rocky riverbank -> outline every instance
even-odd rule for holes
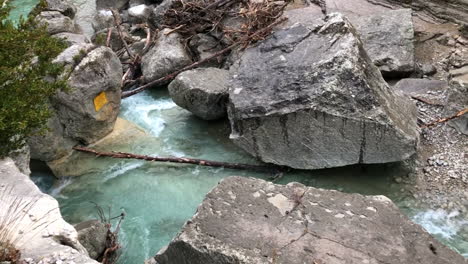
[[[55,61],[65,66],[69,91],[60,92],[51,98],[50,108],[54,111],[47,134],[30,138],[31,158],[46,162],[57,177],[78,176],[103,168],[86,165],[86,158],[71,149],[78,144],[117,151],[124,142],[146,138],[145,132],[125,120],[117,119],[122,95],[129,95],[141,86],[167,86],[174,102],[204,120],[230,119],[231,140],[250,155],[266,163],[309,170],[360,164],[401,163],[411,172],[405,177],[395,177],[396,182],[403,183],[419,203],[446,209],[459,218],[468,217],[467,119],[466,114],[446,122],[441,119],[457,114],[468,107],[468,77],[466,51],[468,43],[465,26],[451,23],[465,21],[467,14],[461,1],[402,4],[398,1],[328,0],[306,6],[293,2],[284,14],[269,5],[285,3],[229,3],[227,17],[209,14],[209,19],[218,19],[212,29],[202,23],[195,29],[186,29],[193,16],[203,16],[203,12],[187,11],[184,2],[175,0],[153,1],[146,0],[96,1],[97,10],[92,26],[94,35],[89,39],[77,25],[74,6],[66,2],[47,0],[48,7],[36,17],[53,36],[64,38],[69,46]],[[198,257],[193,263],[296,263],[304,260],[328,263],[372,263],[383,262],[414,263],[415,256],[423,263],[464,263],[462,258],[439,243],[403,216],[385,199],[318,190],[296,185],[282,187],[248,179],[233,178],[225,181],[208,195],[194,219],[189,222],[166,250],[154,259],[160,263],[186,263],[189,255]],[[287,17],[288,21],[275,26],[275,31],[258,37],[248,25],[254,23],[244,9],[252,6]],[[236,208],[232,224],[218,230],[190,229],[195,225],[204,227],[225,217],[229,211],[220,204],[211,204],[223,200]],[[198,69],[180,70],[206,58],[213,58]],[[91,263],[77,243],[73,248],[84,255],[77,263]],[[320,214],[305,203],[322,206],[329,215]],[[360,207],[347,210],[345,200],[357,201]],[[381,249],[391,244],[393,260]],[[246,252],[243,242],[246,238],[255,250]],[[322,230],[335,230],[322,234],[314,233],[314,223]],[[264,232],[256,236],[235,236],[236,233],[254,234],[259,230]],[[302,245],[299,253],[288,247],[294,243]],[[272,241],[263,248],[255,246],[265,240]],[[305,196],[309,191],[326,197]],[[217,8],[224,9],[226,3],[216,2]],[[285,231],[296,234],[284,240]],[[326,246],[306,247],[305,242]],[[331,255],[330,247],[342,248]],[[340,230],[347,225],[353,234]],[[230,52],[217,53],[232,45]],[[264,210],[269,214],[251,216]],[[248,221],[241,225],[235,225],[240,219]],[[405,230],[394,234],[396,226]],[[231,197],[249,197],[252,201]],[[289,223],[291,228],[277,228]],[[297,188],[303,190],[302,194],[295,194]],[[362,219],[373,220],[363,225]],[[235,186],[251,188],[243,191]],[[74,241],[77,235],[70,228]],[[242,33],[251,38],[244,41]],[[380,243],[374,248],[371,241]],[[27,165],[21,167],[27,173]]]

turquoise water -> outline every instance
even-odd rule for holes
[[[193,166],[175,165],[128,160],[105,159],[107,165],[98,173],[90,173],[77,178],[66,179],[47,190],[58,199],[65,219],[73,224],[97,217],[93,202],[105,207],[111,206],[112,216],[117,215],[123,210],[127,216],[121,229],[121,240],[123,248],[119,263],[140,263],[154,255],[174,237],[183,225],[193,214],[206,193],[214,187],[222,178],[233,175],[247,176],[268,179],[273,176],[268,174]],[[188,112],[176,106],[168,96],[166,91],[150,91],[124,99],[120,116],[137,124],[146,130],[150,136],[138,142],[128,142],[124,150],[151,155],[172,156],[183,156],[223,161],[255,163],[253,159],[235,146],[228,140],[229,128],[227,121],[205,122],[194,117]],[[282,184],[295,181],[311,186],[365,194],[386,195],[396,202],[405,212],[444,242],[462,253],[468,253],[467,238],[461,236],[462,228],[467,224],[443,211],[434,211],[414,208],[412,197],[407,197],[403,187],[394,182],[393,176],[406,174],[398,165],[356,166],[325,170],[311,171],[294,171],[286,174],[277,182]],[[44,182],[47,177],[39,177],[42,181],[42,186],[48,186],[49,182]],[[95,162],[103,164],[104,159],[95,158]]]
[[[185,221],[191,217],[207,192],[213,188],[222,178],[233,175],[255,177],[267,179],[273,176],[268,174],[193,166],[93,158],[90,162],[100,168],[99,172],[89,173],[80,177],[64,179],[57,182],[46,168],[36,163],[32,167],[34,181],[44,190],[58,199],[64,218],[72,224],[98,217],[93,202],[110,209],[112,217],[124,211],[126,215],[120,234],[120,238],[123,248],[119,263],[126,264],[140,263],[154,255],[176,235]],[[123,103],[120,116],[137,124],[147,131],[148,136],[131,142],[123,142],[124,148],[119,150],[151,155],[174,156],[184,156],[223,161],[255,163],[255,160],[233,145],[229,140],[229,126],[226,121],[206,122],[196,118],[186,111],[176,106],[168,96],[166,91],[150,91],[128,98]],[[399,205],[404,212],[443,242],[468,257],[468,222],[460,218],[456,212],[448,212],[441,210],[431,210],[417,207],[413,198],[406,195],[403,186],[396,184],[393,179],[396,176],[404,176],[405,172],[395,165],[358,166],[316,171],[295,171],[285,174],[278,182],[283,184],[293,181],[301,182],[305,185],[363,194],[386,195]],[[16,7],[11,17],[16,19],[30,11],[37,0],[17,0],[12,2]],[[82,5],[86,5],[85,0],[76,0]]]

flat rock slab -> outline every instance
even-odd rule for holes
[[[359,163],[366,164],[393,162],[406,159],[415,153],[419,135],[416,123],[416,108],[411,102],[393,92],[383,79],[378,69],[373,64],[366,53],[352,25],[341,14],[331,14],[324,20],[309,24],[298,23],[277,32],[257,46],[247,49],[238,61],[229,69],[231,74],[228,113],[232,128],[231,139],[249,153],[265,162],[301,169],[314,169],[336,167]]]
[[[297,264],[301,263],[340,264],[384,263],[389,264],[461,264],[466,263],[463,257],[440,243],[418,225],[412,222],[398,210],[391,200],[383,196],[366,196],[313,188],[297,183],[278,185],[258,179],[238,177],[228,177],[208,194],[193,218],[186,223],[182,230],[165,249],[153,258],[157,264],[213,264],[268,263]]]
[[[447,81],[436,80],[424,79],[410,78],[399,80],[393,87],[393,89],[396,89],[409,96],[417,97],[417,98],[425,100],[428,102],[439,105],[444,105],[445,102],[442,100],[440,95],[444,93],[449,89]]]

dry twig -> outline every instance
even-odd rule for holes
[[[454,115],[449,117],[439,119],[430,123],[426,124],[420,127],[423,128],[428,128],[436,125],[442,123],[444,123],[462,116],[467,113],[468,113],[468,108],[466,108],[458,112]]]

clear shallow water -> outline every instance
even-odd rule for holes
[[[76,178],[66,179],[56,182],[50,172],[39,163],[32,163],[33,179],[40,188],[58,199],[65,219],[73,224],[98,217],[93,202],[105,207],[110,206],[113,215],[117,215],[124,210],[127,215],[121,230],[120,237],[124,248],[119,262],[123,264],[140,263],[154,255],[176,235],[185,221],[191,217],[207,192],[217,184],[222,178],[233,175],[257,177],[267,179],[273,175],[202,167],[151,163],[139,161],[108,160],[94,159],[95,164],[105,165],[103,170]],[[162,90],[137,95],[124,100],[120,116],[137,124],[146,130],[150,136],[139,142],[128,142],[123,150],[145,154],[183,156],[224,161],[254,163],[253,159],[234,146],[228,139],[229,129],[227,122],[209,123],[196,119],[186,111],[176,106]],[[283,184],[295,181],[311,186],[365,194],[382,194],[391,198],[405,213],[444,243],[468,257],[468,220],[460,219],[456,212],[437,211],[421,208],[414,208],[412,198],[406,196],[394,182],[392,177],[402,173],[397,167],[389,165],[367,166],[363,170],[360,166],[318,171],[295,171],[287,174],[277,182]],[[88,23],[94,7],[93,1],[75,0],[80,8],[79,16],[84,17],[82,25],[87,34],[93,33]],[[10,17],[17,21],[21,15],[26,16],[38,0],[13,0],[15,8]]]
[[[43,176],[39,176],[42,186],[59,200],[62,212],[66,220],[72,223],[76,223],[97,217],[92,201],[104,207],[111,206],[113,215],[117,215],[123,210],[127,215],[121,230],[121,239],[124,249],[119,263],[140,263],[154,255],[176,235],[185,221],[191,217],[204,197],[222,178],[233,175],[256,177],[267,179],[274,175],[222,169],[216,169],[197,166],[174,165],[139,161],[112,160],[106,159],[107,167],[98,173],[92,173],[77,178],[67,179],[50,187],[51,181]],[[194,117],[188,112],[176,106],[164,91],[151,91],[134,96],[124,100],[120,116],[137,124],[146,130],[152,140],[147,139],[140,142],[129,142],[125,149],[139,153],[166,156],[183,156],[224,161],[255,163],[255,160],[233,145],[228,139],[229,129],[227,122],[205,122]],[[435,211],[413,208],[412,201],[393,180],[394,175],[399,175],[403,173],[397,165],[357,166],[326,170],[310,171],[294,171],[286,174],[277,182],[284,184],[295,181],[311,186],[372,195],[383,194],[394,200],[406,213],[445,243],[452,246],[461,253],[468,253],[467,238],[460,235],[468,223],[444,211]],[[103,159],[94,159],[98,164]],[[39,175],[41,170],[35,170]],[[42,175],[48,174],[42,170]]]

